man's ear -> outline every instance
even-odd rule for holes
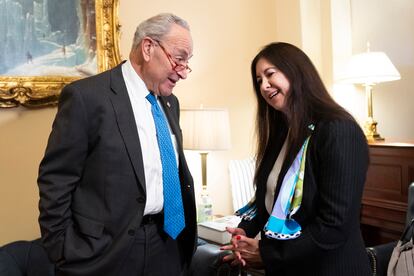
[[[141,50],[145,61],[149,61],[150,60],[154,49],[154,45],[153,40],[148,37],[146,37],[142,39],[141,46]]]

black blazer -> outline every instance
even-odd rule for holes
[[[40,212],[39,220],[43,244],[47,251],[50,259],[57,264],[60,270],[71,275],[115,275],[134,239],[133,230],[140,225],[146,201],[146,189],[142,155],[137,128],[120,65],[113,69],[92,77],[80,80],[66,86],[61,93],[58,110],[49,139],[45,155],[40,165],[38,181],[40,196],[39,208]],[[195,248],[196,234],[196,213],[193,181],[185,160],[182,145],[182,134],[179,125],[179,104],[177,98],[173,95],[159,99],[178,142],[179,164],[179,171],[186,223],[186,227],[177,239],[183,264],[189,264]]]
[[[283,241],[267,238],[261,231],[261,239],[259,243],[260,253],[264,263],[267,275],[313,275],[321,276],[344,275],[344,276],[371,275],[368,258],[360,231],[360,207],[369,159],[367,141],[360,128],[355,122],[348,120],[337,120],[317,123],[308,147],[303,188],[302,204],[298,212],[293,216],[302,226],[302,235],[296,239]],[[266,154],[263,161],[265,165],[263,169],[259,174],[257,180],[256,200],[259,214],[250,222],[242,221],[239,227],[244,228],[248,236],[253,237],[262,230],[269,217],[264,204],[267,179],[283,143],[282,138],[273,151]],[[283,164],[276,188],[275,201],[282,182],[289,166],[287,164]]]

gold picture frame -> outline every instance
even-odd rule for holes
[[[20,106],[31,107],[40,107],[53,105],[57,104],[59,95],[62,88],[67,84],[83,77],[67,76],[4,76],[0,75],[0,108],[8,108]],[[95,0],[96,44],[96,54],[97,72],[101,72],[111,68],[118,64],[120,61],[119,43],[120,39],[120,25],[118,22],[118,16],[119,0]]]

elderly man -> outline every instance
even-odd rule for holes
[[[64,88],[61,94],[58,110],[49,139],[45,155],[40,165],[38,183],[40,192],[39,219],[43,244],[50,258],[57,266],[57,275],[180,275],[191,260],[194,251],[196,238],[196,216],[193,181],[187,166],[182,147],[182,138],[179,126],[179,102],[172,92],[178,80],[186,79],[191,70],[187,64],[192,55],[192,41],[188,25],[183,19],[171,14],[159,14],[141,23],[136,30],[129,60],[118,66],[101,74],[74,82]]]

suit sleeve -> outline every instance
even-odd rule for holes
[[[265,243],[262,239],[259,244],[261,255],[265,263],[283,266],[288,264],[297,263],[301,260],[317,258],[323,252],[336,249],[344,245],[350,235],[358,226],[359,212],[362,194],[368,163],[368,147],[364,136],[358,125],[352,121],[336,121],[325,124],[314,137],[315,150],[310,152],[316,156],[307,156],[315,162],[313,168],[305,168],[313,170],[317,191],[315,205],[315,216],[303,229],[302,235],[296,239],[284,241],[266,239]],[[306,186],[306,177],[304,184]]]
[[[264,226],[264,224],[262,224],[259,222],[258,215],[253,218],[253,219],[249,221],[245,220],[242,220],[238,226],[238,227],[243,229],[246,233],[246,236],[252,238],[256,237],[256,236]]]
[[[38,182],[40,199],[39,204],[39,221],[43,244],[51,260],[56,262],[62,259],[65,230],[73,223],[71,209],[72,195],[82,174],[82,169],[88,151],[87,122],[85,107],[80,94],[71,84],[63,89],[60,97],[57,115],[54,121],[44,157],[40,164]]]

